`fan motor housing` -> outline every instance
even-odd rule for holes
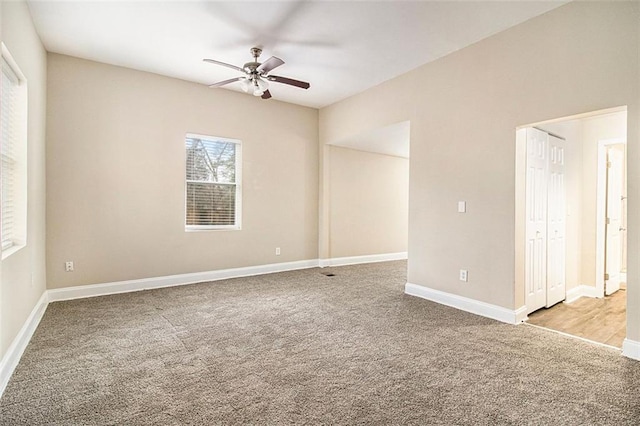
[[[256,73],[256,70],[260,63],[256,61],[252,62],[248,62],[244,64],[243,68],[246,72],[251,73]]]

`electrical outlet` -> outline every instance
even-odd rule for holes
[[[69,261],[65,262],[65,271],[68,272],[73,272],[74,270],[74,262],[72,261]]]
[[[459,272],[459,277],[460,281],[467,282],[468,280],[468,271],[466,270],[461,269]]]
[[[275,254],[279,256],[280,254],[281,256],[281,249],[278,247],[276,247],[275,250]]]

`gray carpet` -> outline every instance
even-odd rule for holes
[[[640,420],[640,363],[621,357],[619,352],[527,326],[510,326],[403,294],[406,262],[391,262],[330,269],[337,275],[329,278],[316,269],[298,271],[51,304],[25,353],[0,402],[1,425],[179,425],[254,424],[489,424],[638,425]]]

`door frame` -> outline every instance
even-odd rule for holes
[[[596,287],[596,297],[603,298],[605,294],[605,282],[604,278],[605,270],[605,250],[606,240],[605,229],[606,195],[607,191],[606,186],[607,150],[610,145],[622,144],[626,144],[626,138],[615,138],[611,139],[598,140],[597,162],[597,178],[596,201],[596,266],[595,264],[596,273],[595,281]],[[627,163],[627,157],[625,151],[625,166]]]

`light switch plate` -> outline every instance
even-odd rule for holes
[[[464,201],[459,201],[458,204],[458,212],[461,213],[465,213],[466,211],[466,202]]]

